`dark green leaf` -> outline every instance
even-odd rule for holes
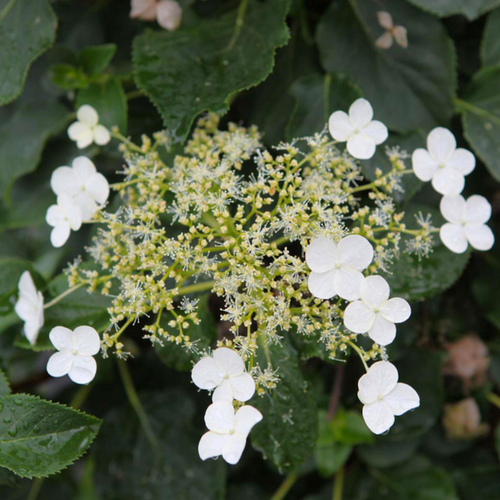
[[[334,474],[345,464],[350,455],[352,450],[352,446],[344,443],[333,442],[326,444],[320,444],[319,442],[315,450],[315,460],[318,471],[322,477],[327,478],[331,477]]]
[[[441,17],[445,17],[457,14],[462,14],[470,20],[473,20],[500,5],[500,0],[409,0],[410,2],[426,11],[433,13]]]
[[[316,401],[306,381],[301,372],[296,354],[285,341],[280,346],[272,345],[266,345],[261,341],[259,356],[261,366],[265,367],[267,362],[272,369],[277,371],[280,379],[276,388],[262,396],[255,396],[252,400],[252,404],[262,412],[264,419],[252,430],[252,443],[258,449],[280,470],[287,471],[295,469],[312,455],[317,435],[317,420]]]
[[[95,108],[99,115],[99,122],[109,128],[117,126],[122,134],[126,134],[127,126],[127,102],[121,82],[118,78],[110,78],[104,83],[95,83],[84,89],[79,92],[76,100],[77,108],[85,104],[90,105]]]
[[[288,30],[284,21],[288,6],[288,0],[269,0],[265,2],[251,0],[238,35],[234,36],[237,16],[237,12],[233,11],[216,20],[207,20],[194,27],[172,32],[148,32],[136,38],[134,44],[133,58],[137,85],[149,96],[158,109],[172,137],[179,142],[185,139],[196,116],[203,111],[220,112],[227,109],[233,95],[260,83],[268,76],[273,67],[275,50],[288,41]]]
[[[378,22],[377,13],[382,8],[375,2],[349,0],[332,3],[318,26],[317,39],[325,71],[349,74],[360,87],[364,95],[373,105],[376,118],[391,128],[405,133],[418,128],[428,129],[438,124],[446,124],[453,114],[453,98],[455,86],[455,59],[453,47],[440,21],[405,2],[394,0],[384,1],[384,9],[392,14],[395,24],[407,27],[409,48],[405,49],[395,44],[388,50],[378,49],[375,45],[375,40],[385,32]]]
[[[54,43],[57,20],[47,0],[0,0],[0,53],[0,105],[5,104],[13,100],[21,93],[30,65]]]
[[[455,475],[462,500],[498,500],[498,493],[500,490],[500,466],[483,466],[479,465],[474,468],[456,471]]]
[[[34,396],[21,394],[4,396],[0,400],[0,466],[5,467],[22,477],[44,477],[62,470],[79,458],[88,448],[98,432],[101,420],[67,407],[39,399]]]
[[[89,83],[87,75],[80,69],[70,64],[59,64],[52,67],[50,73],[52,82],[59,87],[66,90],[81,89],[88,87]]]
[[[497,35],[500,28],[500,9],[497,9],[488,16],[484,32],[481,48],[481,58],[483,66],[491,66],[500,64],[500,37]],[[500,5],[500,0],[496,0],[499,5]]]
[[[40,160],[44,146],[48,138],[62,130],[67,121],[67,112],[62,105],[54,101],[43,101],[34,103],[24,104],[18,107],[10,119],[6,121],[0,129],[0,195],[4,195],[8,199],[13,182],[23,175],[35,170]]]
[[[8,380],[4,371],[0,369],[0,396],[4,396],[9,394],[11,393],[11,389]]]
[[[24,271],[28,270],[32,272],[32,267],[30,262],[21,259],[13,258],[0,258],[0,315],[4,315],[13,311],[13,303],[10,298],[17,293],[19,279]]]
[[[115,44],[106,44],[104,45],[87,47],[80,52],[80,60],[86,73],[92,76],[100,74],[105,70],[110,63],[116,53],[117,47]]]

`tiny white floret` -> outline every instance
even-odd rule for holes
[[[50,357],[47,366],[47,372],[53,377],[60,377],[68,375],[72,381],[78,384],[86,384],[93,380],[95,376],[97,368],[97,364],[93,356],[99,352],[100,348],[100,336],[94,328],[87,326],[83,326],[77,327],[74,331],[61,326],[52,329],[49,336],[52,343],[58,351]]]
[[[386,361],[380,361],[375,363],[369,368],[367,373],[360,378],[358,384],[358,398],[363,404],[363,417],[369,429],[375,434],[381,434],[389,430],[395,421],[395,416],[400,416],[410,410],[417,408],[420,404],[420,399],[416,391],[409,385],[402,383],[398,383],[398,372],[394,365]]]
[[[79,149],[83,149],[94,143],[98,145],[105,145],[109,143],[112,138],[108,129],[99,123],[99,117],[97,112],[91,105],[82,105],[77,112],[77,121],[70,125],[68,129],[68,135],[72,140],[76,142]]]
[[[373,116],[373,108],[367,100],[360,98],[353,103],[349,109],[349,114],[342,111],[337,111],[332,114],[329,119],[329,130],[331,135],[336,141],[343,142],[347,142],[347,151],[354,157],[360,159],[370,159],[374,154],[377,146],[385,141],[388,136],[388,131],[386,126],[380,121],[372,120]]]
[[[44,299],[42,293],[37,290],[31,275],[29,271],[24,271],[18,283],[19,297],[15,305],[14,309],[17,315],[25,322],[23,331],[30,344],[35,345],[40,330],[44,323]]]
[[[98,173],[94,164],[91,160],[83,156],[74,159],[72,163],[72,167],[64,166],[57,168],[53,173],[51,179],[51,188],[57,196],[65,194],[73,198],[81,208],[83,221],[87,221],[91,219],[96,212],[105,204],[109,196],[109,185],[107,180],[102,174]]]
[[[346,300],[352,301],[359,299],[359,288],[363,278],[362,270],[369,266],[373,259],[373,247],[366,238],[358,235],[349,235],[340,240],[338,244],[327,238],[321,237],[312,241],[306,252],[306,261],[311,271],[308,281],[309,292],[316,297],[322,299],[329,299],[336,295]]]
[[[385,49],[389,49],[393,44],[393,40],[404,49],[408,47],[407,31],[405,27],[398,25],[394,25],[392,16],[389,12],[383,11],[377,12],[377,16],[380,26],[386,30],[376,41],[375,43],[378,48]]]
[[[430,132],[427,138],[427,150],[422,148],[416,149],[412,155],[412,164],[415,175],[421,180],[425,182],[432,181],[432,185],[437,192],[443,195],[457,195],[461,193],[465,184],[465,176],[469,174],[474,170],[476,161],[474,155],[469,151],[463,148],[457,148],[455,137],[449,130],[441,127],[437,127]]]
[[[251,375],[245,371],[245,365],[241,357],[234,351],[228,348],[223,347],[215,350],[212,356],[203,358],[193,367],[192,374],[192,379],[196,386],[205,390],[215,390],[213,394],[213,401],[226,400],[232,401],[234,399],[241,402],[248,401],[253,395],[255,391],[255,383]]]
[[[262,420],[262,414],[252,406],[246,405],[238,409],[235,414],[232,402],[222,400],[214,403],[208,407],[205,416],[205,422],[209,431],[203,435],[199,443],[198,450],[200,458],[204,460],[217,457],[222,455],[223,459],[228,463],[232,465],[236,464],[240,459],[245,447],[247,438],[251,430],[256,424]]]
[[[46,215],[46,220],[49,225],[53,227],[50,238],[53,246],[57,248],[63,246],[69,237],[71,230],[76,231],[80,229],[82,222],[82,211],[80,207],[73,198],[66,194],[62,194],[57,197],[57,205],[50,206]]]
[[[345,310],[344,315],[344,325],[353,332],[361,334],[367,333],[371,339],[380,345],[385,346],[391,343],[394,339],[396,335],[396,328],[395,323],[400,323],[405,321],[411,316],[411,308],[407,301],[401,298],[395,298],[389,299],[390,295],[390,287],[386,280],[381,276],[376,275],[367,277],[363,280],[360,286],[360,294],[361,300],[350,303]]]
[[[441,201],[440,205],[440,209],[443,216],[448,222],[443,225],[440,230],[440,237],[445,246],[455,253],[462,253],[466,251],[469,243],[474,248],[478,250],[486,251],[491,249],[495,240],[493,233],[486,223],[491,218],[491,205],[483,196],[477,195],[470,196],[466,201],[462,195],[456,196],[444,196]]]

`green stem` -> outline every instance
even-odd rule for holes
[[[210,289],[214,286],[215,282],[216,281],[206,281],[204,282],[186,286],[179,289],[177,295],[184,295],[201,291],[209,290]]]
[[[298,478],[297,474],[291,474],[285,478],[285,479],[278,489],[271,498],[271,500],[283,500],[286,496],[297,480]]]
[[[44,478],[37,478],[33,480],[31,488],[28,495],[27,500],[36,500],[40,491],[41,488],[44,482]]]
[[[158,460],[161,460],[161,454],[153,431],[148,418],[137,393],[135,388],[126,362],[122,360],[118,360],[117,363],[121,379],[129,401],[135,412],[138,418],[146,436],[153,450],[157,456]]]
[[[3,9],[0,13],[0,23],[3,21],[10,11],[14,6],[17,1],[18,0],[10,0],[9,2]]]
[[[357,345],[350,341],[347,341],[348,345],[350,345],[353,350],[358,354],[363,364],[366,371],[368,372],[368,366],[364,358],[363,352],[361,350]]]
[[[83,286],[83,284],[78,284],[68,289],[52,300],[44,305],[44,309],[48,309],[56,304],[61,300],[75,291]]]
[[[332,500],[342,500],[343,487],[344,481],[344,468],[339,469],[339,470],[335,476],[333,492]]]
[[[127,93],[125,96],[128,101],[138,98],[143,97],[144,95],[144,93],[140,90],[137,90]]]
[[[459,99],[455,99],[454,102],[455,106],[457,107],[459,111],[468,111],[476,115],[484,118],[495,123],[495,124],[500,125],[500,119],[496,116],[485,110],[463,100]]]
[[[489,401],[498,408],[500,409],[500,396],[497,395],[491,392],[486,396]]]
[[[238,10],[235,26],[232,37],[227,48],[228,51],[233,49],[236,43],[244,23],[244,17],[248,6],[249,0],[241,0]]]

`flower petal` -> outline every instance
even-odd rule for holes
[[[308,287],[311,294],[316,297],[322,299],[329,299],[336,295],[335,283],[334,283],[337,272],[335,270],[332,270],[322,273],[311,272],[308,279]]]
[[[198,452],[201,459],[204,460],[217,457],[221,455],[224,447],[231,437],[227,434],[221,435],[210,431],[205,433],[200,440],[198,447]]]
[[[388,130],[386,126],[380,121],[374,120],[369,123],[368,125],[363,128],[362,132],[367,135],[373,139],[376,145],[383,143],[388,137]]]
[[[439,193],[446,196],[453,196],[458,195],[462,192],[465,185],[465,180],[463,175],[457,170],[447,167],[438,169],[432,179],[432,187]]]
[[[208,429],[219,434],[229,434],[229,432],[235,428],[235,416],[232,402],[226,400],[223,400],[212,403],[207,409],[205,416],[205,423]]]
[[[47,366],[47,372],[53,377],[59,377],[67,375],[71,369],[73,364],[73,355],[69,352],[65,351],[63,352],[57,352],[52,355],[49,359]]]
[[[67,225],[67,222],[65,220],[64,214],[60,206],[56,205],[53,205],[48,208],[46,215],[46,221],[50,226],[55,227],[62,225]]]
[[[427,138],[427,147],[430,154],[438,163],[445,163],[451,156],[456,148],[456,141],[454,135],[448,130],[442,127],[437,127],[430,132]]]
[[[390,408],[394,415],[399,416],[412,409],[417,408],[420,404],[420,399],[418,393],[409,385],[402,383],[398,383],[394,389],[394,390],[384,397],[384,401],[389,408]]]
[[[75,202],[79,207],[81,211],[82,221],[90,221],[94,215],[98,210],[98,206],[93,197],[88,191],[82,191],[74,197]]]
[[[394,323],[386,319],[380,314],[376,314],[372,327],[368,332],[369,337],[378,344],[382,346],[386,346],[392,343],[396,335],[396,327]]]
[[[96,174],[96,168],[93,162],[88,158],[84,156],[79,156],[74,159],[72,163],[72,168],[73,172],[77,175],[80,181],[80,189],[92,176]]]
[[[21,276],[18,283],[18,287],[20,294],[30,298],[32,300],[36,301],[38,296],[38,292],[35,285],[32,277],[29,271],[24,271]]]
[[[347,306],[344,312],[344,325],[350,330],[355,333],[359,333],[359,334],[368,332],[372,326],[375,319],[375,312],[361,301],[354,301]]]
[[[340,142],[344,142],[348,140],[354,130],[348,115],[342,111],[336,111],[330,116],[329,121],[329,131],[333,139]]]
[[[465,234],[471,246],[477,250],[484,251],[488,251],[493,247],[495,239],[493,233],[489,227],[483,224],[481,225],[465,225]]]
[[[71,351],[73,348],[73,332],[69,329],[65,327],[61,326],[57,326],[52,329],[49,336],[51,342],[57,350],[62,351]]]
[[[360,271],[366,268],[372,262],[374,253],[373,248],[369,241],[364,237],[357,235],[350,235],[343,238],[339,243],[337,247],[338,253],[338,258],[341,265],[353,268]]]
[[[94,139],[94,134],[92,130],[88,129],[86,132],[80,135],[76,142],[78,148],[80,149],[84,149],[91,145],[93,143]]]
[[[337,245],[331,240],[327,238],[321,237],[312,241],[307,248],[306,253],[306,262],[311,270],[317,273],[323,273],[332,269],[334,269],[338,261],[338,256]]]
[[[385,396],[388,394],[395,388],[398,381],[398,372],[395,366],[386,361],[380,361],[371,365],[367,373],[360,378],[358,382],[358,397],[364,404],[368,404],[378,399],[379,396]]]
[[[73,343],[74,349],[76,349],[79,355],[86,356],[93,356],[97,354],[100,350],[101,343],[99,335],[95,329],[89,326],[79,326],[74,330],[73,335]]]
[[[340,269],[336,270],[335,275],[333,280],[336,293],[342,298],[346,300],[351,301],[359,299],[359,288],[363,279],[363,274],[355,269],[346,267],[341,267]]]
[[[393,31],[394,37],[396,41],[401,47],[406,48],[408,47],[408,42],[407,31],[405,27],[401,26],[395,26],[394,30]]]
[[[380,313],[388,320],[394,323],[401,323],[407,320],[411,315],[411,308],[408,302],[401,298],[392,298],[385,303],[380,309]]]
[[[472,152],[463,148],[458,148],[453,152],[451,156],[446,163],[447,167],[452,168],[460,172],[463,176],[470,174],[474,170],[476,163],[475,157]]]
[[[65,244],[69,237],[71,231],[69,225],[66,224],[64,225],[57,226],[52,229],[50,237],[51,243],[55,248],[60,248]]]
[[[77,114],[77,120],[91,127],[96,126],[99,120],[97,111],[93,107],[89,105],[83,105],[78,109]]]
[[[363,279],[360,285],[360,296],[364,303],[368,305],[372,309],[378,308],[389,299],[390,293],[390,288],[388,282],[382,277],[377,275],[373,275]]]
[[[78,384],[87,384],[91,382],[94,378],[96,374],[97,368],[97,364],[95,359],[91,356],[82,356],[78,355],[74,357],[73,365],[69,371],[68,375],[72,381]]]
[[[76,141],[83,137],[89,137],[92,142],[93,134],[91,128],[87,125],[78,121],[73,123],[69,126],[67,131],[68,135],[71,140]]]
[[[57,197],[57,205],[61,208],[64,218],[66,222],[72,230],[79,230],[81,226],[82,222],[82,213],[81,209],[73,198],[68,195],[63,193]]]
[[[466,218],[467,214],[467,205],[463,196],[460,195],[456,196],[444,196],[441,200],[440,205],[440,209],[441,213],[445,219],[449,222],[456,224],[460,224]]]
[[[391,30],[393,27],[393,21],[392,16],[389,12],[383,11],[378,11],[377,14],[378,21],[381,27],[385,28],[387,30]]]
[[[369,136],[361,132],[353,134],[348,140],[347,143],[347,149],[349,153],[355,158],[360,159],[368,159],[372,158],[374,154],[376,149],[376,145],[374,140]]]
[[[93,133],[94,137],[94,142],[98,145],[102,146],[108,144],[112,138],[108,129],[102,125],[97,125],[94,129]]]
[[[367,426],[374,434],[378,435],[382,434],[391,428],[395,421],[394,415],[389,407],[383,402],[376,402],[365,406],[364,406],[362,411],[363,417]]]
[[[451,223],[445,223],[440,229],[440,236],[441,240],[446,247],[455,253],[459,254],[463,253],[467,250],[468,246],[468,241],[465,232],[464,228],[460,225],[455,224]]]
[[[212,400],[214,403],[218,401],[228,401],[232,402],[234,398],[233,388],[229,379],[223,379],[221,383],[217,386],[212,396]]]
[[[149,21],[154,21],[156,18],[157,0],[132,0],[131,7],[130,18],[137,18]]]
[[[377,47],[381,49],[389,49],[393,44],[393,36],[390,32],[386,31],[375,41],[376,48]]]
[[[102,174],[98,173],[94,175],[87,181],[86,186],[87,191],[91,194],[98,203],[102,205],[108,200],[109,194],[109,184],[106,178]]]
[[[246,437],[254,426],[264,418],[260,411],[253,407],[254,406],[246,405],[240,408],[236,413],[235,418],[235,432]]]
[[[83,186],[80,180],[72,168],[65,166],[63,166],[56,169],[52,174],[50,184],[53,191],[56,195],[66,194],[72,196],[79,192]]]
[[[207,390],[211,390],[218,386],[222,381],[223,377],[215,361],[212,357],[205,357],[196,363],[191,372],[192,379],[195,385],[201,389]]]
[[[354,128],[360,129],[364,127],[369,124],[373,117],[373,109],[370,103],[365,99],[359,98],[350,106],[349,111],[349,117]]]
[[[467,199],[466,204],[466,209],[465,222],[473,224],[484,224],[490,219],[492,210],[491,206],[487,199],[482,196],[478,195],[472,195]]]
[[[425,182],[430,181],[434,175],[438,168],[438,164],[435,159],[431,157],[427,150],[420,148],[414,151],[412,155],[412,164],[413,170],[417,178]]]
[[[223,449],[222,456],[227,463],[231,465],[235,465],[240,459],[246,445],[246,437],[236,434],[230,436]]]
[[[220,370],[226,374],[232,376],[236,376],[241,374],[245,369],[245,365],[241,357],[234,350],[224,347],[216,349],[213,353],[213,357]]]
[[[249,373],[245,372],[235,377],[231,377],[229,380],[231,384],[232,388],[233,396],[235,400],[242,402],[248,401],[252,397],[255,392],[255,382],[252,376]]]
[[[24,325],[23,330],[26,337],[32,346],[35,344],[39,334],[40,330],[43,325],[43,319],[41,323],[36,317],[35,319],[28,321]]]
[[[157,13],[157,21],[160,26],[165,29],[170,31],[174,31],[180,26],[182,18],[182,9],[178,2],[171,0],[162,0],[158,2]]]

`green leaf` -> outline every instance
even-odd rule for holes
[[[475,300],[480,306],[485,317],[498,329],[500,329],[500,310],[498,306],[500,299],[499,291],[497,287],[492,287],[492,283],[496,283],[500,281],[500,264],[498,247],[494,247],[493,251],[489,253],[481,263],[481,267],[476,271],[472,285],[472,292]]]
[[[13,302],[10,300],[13,295],[17,293],[19,280],[23,272],[27,270],[33,272],[32,266],[30,262],[21,259],[13,258],[0,258],[0,315],[4,315],[13,311]]]
[[[208,301],[211,294],[206,294],[199,298],[198,310],[198,314],[201,321],[198,325],[192,325],[186,332],[195,344],[197,351],[202,351],[211,346],[215,341],[217,337],[215,319],[208,306]],[[194,362],[198,360],[198,355],[193,351],[188,351],[185,347],[165,340],[163,346],[159,344],[155,344],[155,349],[162,362],[169,367],[179,371],[187,371],[192,369]],[[167,323],[174,317],[165,313],[162,317],[161,325],[165,330],[169,330]]]
[[[468,262],[470,255],[470,250],[462,254],[453,253],[440,242],[439,235],[434,235],[434,249],[430,255],[419,260],[417,256],[401,253],[390,268],[389,273],[381,273],[390,284],[392,295],[402,297],[408,300],[419,300],[430,297],[447,289],[455,283],[462,274]],[[425,206],[409,205],[404,220],[408,227],[416,227],[415,216],[420,212],[425,216],[431,213],[433,225],[439,228],[444,222],[442,216],[433,208]],[[404,241],[400,247],[404,249]]]
[[[154,448],[139,424],[137,417],[130,407],[126,408],[119,407],[109,412],[105,417],[102,431],[96,444],[95,453],[96,464],[95,479],[96,493],[100,500],[133,500],[144,499],[221,500],[225,499],[225,469],[223,460],[202,462],[198,455],[198,442],[204,431],[200,419],[194,424],[195,408],[193,402],[186,393],[179,390],[164,389],[157,393],[147,393],[141,398],[156,444]]]
[[[346,410],[339,409],[330,423],[331,432],[334,439],[339,442],[354,445],[365,443],[370,443],[374,441],[374,436],[366,425],[362,416],[358,411]]]
[[[239,32],[235,32],[238,14],[233,10],[219,19],[201,21],[194,28],[182,28],[175,32],[159,31],[149,31],[134,40],[133,57],[136,83],[151,99],[158,109],[169,132],[176,141],[183,141],[189,133],[192,122],[198,114],[204,111],[222,112],[228,109],[229,103],[236,93],[259,84],[270,74],[274,63],[274,55],[277,48],[286,44],[289,36],[285,18],[288,8],[288,0],[269,0],[265,2],[250,1]]]
[[[500,63],[500,39],[498,36],[498,31],[500,28],[500,9],[498,9],[489,14],[484,31],[481,47],[481,59],[483,66],[492,66]],[[500,0],[496,1],[500,6]]]
[[[42,101],[19,105],[11,116],[0,129],[0,194],[9,199],[11,187],[15,180],[24,175],[35,170],[40,160],[43,149],[48,138],[58,133],[63,129],[67,119],[67,113],[64,107],[56,101]]]
[[[312,74],[297,80],[292,86],[290,91],[295,99],[295,106],[286,131],[288,140],[299,137],[309,136],[322,131],[328,123],[328,119],[331,113],[337,110],[347,111],[349,107],[357,98],[361,97],[361,91],[351,81],[348,77],[336,74]]]
[[[428,129],[440,124],[447,124],[453,113],[453,100],[455,85],[455,57],[453,47],[440,21],[405,2],[394,0],[384,1],[384,9],[391,13],[396,24],[407,27],[409,48],[403,49],[395,43],[389,50],[377,49],[374,41],[385,32],[378,22],[377,13],[382,8],[375,2],[342,0],[331,4],[318,26],[317,39],[323,66],[328,73],[338,72],[350,75],[361,89],[364,95],[373,105],[376,119],[385,123],[389,128],[406,133],[418,128]]]
[[[52,82],[59,87],[66,90],[82,89],[88,87],[89,83],[87,75],[80,69],[70,64],[57,64],[51,68],[50,75]]]
[[[86,73],[92,76],[100,74],[107,68],[114,56],[117,49],[117,45],[111,43],[98,46],[87,47],[80,52],[80,60]]]
[[[6,375],[4,371],[0,369],[0,396],[5,396],[10,394],[11,393],[11,389]]]
[[[255,396],[252,400],[252,404],[260,410],[265,417],[252,431],[252,444],[263,453],[265,458],[270,459],[280,471],[287,471],[294,470],[312,455],[317,435],[318,422],[317,418],[316,401],[310,388],[299,367],[296,353],[285,341],[280,345],[266,345],[262,340],[259,349],[259,362],[262,367],[269,366],[276,371],[280,379],[276,388],[262,396]]]
[[[441,17],[446,17],[457,14],[462,14],[470,20],[473,20],[500,5],[500,0],[408,0],[409,2],[426,11]]]
[[[45,477],[60,471],[82,456],[96,436],[100,426],[100,420],[96,418],[67,407],[43,400],[31,395],[20,394],[4,396],[0,400],[0,466],[5,467],[20,476],[29,478],[38,477]]]
[[[317,468],[320,475],[324,478],[329,478],[339,470],[347,461],[352,451],[352,446],[347,444],[334,441],[330,443],[318,443],[318,444],[315,450],[315,459]]]
[[[54,43],[57,24],[57,19],[47,0],[0,0],[0,45],[2,49],[0,53],[0,106],[13,100],[21,93],[29,68],[34,61]]]
[[[90,105],[95,108],[99,115],[99,122],[108,128],[117,126],[122,134],[126,134],[127,126],[127,100],[121,83],[119,79],[114,77],[109,79],[104,83],[96,83],[91,85],[87,88],[80,91],[77,97],[76,104],[77,108],[85,104]]]
[[[472,80],[458,104],[461,109],[465,137],[476,153],[485,164],[491,174],[495,179],[500,181],[500,67],[491,67],[482,70],[475,74]]]
[[[500,487],[500,467],[497,465],[485,466],[479,465],[473,468],[458,470],[454,472],[462,500],[497,500]]]

